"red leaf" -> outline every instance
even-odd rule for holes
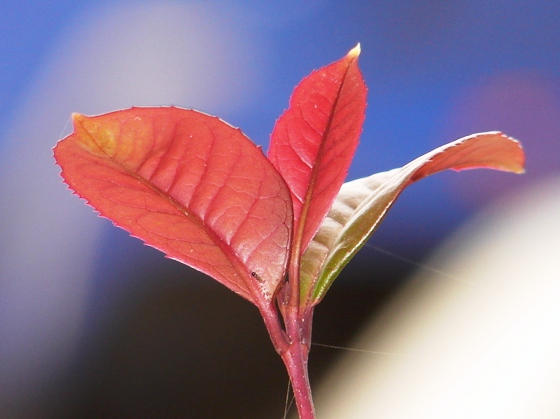
[[[524,172],[525,160],[525,155],[519,142],[500,132],[493,131],[489,132],[473,134],[441,147],[427,154],[431,156],[411,175],[409,183],[417,181],[427,176],[449,168],[458,171],[467,169],[488,168],[520,174]]]
[[[262,298],[270,300],[285,271],[290,238],[292,213],[289,193],[282,178],[258,148],[238,130],[216,118],[195,111],[171,108],[134,108],[94,117],[74,116],[74,133],[59,142],[54,151],[56,160],[63,170],[62,175],[69,186],[90,203],[101,214],[146,243],[162,251],[169,257],[187,264],[211,276],[252,302]]]
[[[317,231],[334,200],[346,176],[357,146],[365,115],[366,97],[366,88],[357,62],[360,51],[359,44],[342,59],[313,73],[302,81],[296,88],[291,98],[289,108],[278,120],[271,137],[269,159],[283,176],[291,191],[294,208],[294,229],[295,233],[294,246],[300,245],[300,255]]]

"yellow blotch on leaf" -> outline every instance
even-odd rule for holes
[[[117,123],[112,124],[107,121],[100,121],[95,117],[88,117],[74,112],[72,116],[74,127],[74,134],[77,138],[79,144],[92,154],[103,155],[114,157],[116,154],[118,146],[117,141],[120,130]]]

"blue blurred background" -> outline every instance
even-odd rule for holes
[[[359,41],[362,47],[360,63],[369,90],[367,115],[361,142],[348,179],[397,167],[442,144],[478,131],[500,130],[521,140],[527,153],[527,173],[522,176],[486,171],[439,174],[407,189],[372,240],[348,266],[317,311],[314,335],[317,342],[343,346],[365,318],[378,309],[416,266],[402,258],[419,262],[467,219],[513,191],[560,172],[560,3],[549,1],[327,1],[76,1],[20,1],[0,2],[0,388],[0,416],[13,418],[114,417],[142,417],[245,418],[282,417],[287,379],[255,309],[214,281],[161,255],[100,218],[62,184],[50,150],[69,130],[70,113],[96,114],[137,105],[178,105],[220,116],[266,148],[275,121],[287,105],[294,86],[311,71],[340,58]],[[338,353],[318,346],[311,353],[311,378],[316,381]]]

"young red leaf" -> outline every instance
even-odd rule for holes
[[[258,148],[238,130],[217,118],[196,111],[169,107],[155,108],[134,108],[94,117],[74,115],[74,133],[59,142],[53,151],[62,171],[63,178],[76,193],[87,200],[99,213],[147,244],[161,250],[169,257],[180,261],[209,275],[252,302],[264,299],[270,301],[284,275],[291,237],[292,215],[290,194],[282,178]]]
[[[346,176],[357,146],[365,115],[366,99],[366,89],[358,64],[360,49],[359,44],[340,60],[313,73],[302,81],[296,88],[291,98],[289,108],[278,120],[271,136],[269,159],[284,178],[291,192],[294,208],[294,229],[295,233],[294,246],[300,249],[300,255],[315,234],[333,202]]]
[[[524,165],[524,152],[517,141],[499,132],[489,132],[468,136],[440,147],[414,160],[401,168],[344,183],[333,205],[315,237],[302,257],[300,274],[301,305],[310,308],[319,302],[342,269],[370,237],[389,209],[405,187],[422,178],[446,169],[462,170],[482,167],[518,173],[522,173]]]

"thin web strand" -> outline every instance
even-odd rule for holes
[[[311,345],[316,346],[323,347],[332,349],[343,350],[354,352],[369,354],[375,355],[394,356],[398,357],[419,358],[418,356],[407,354],[389,352],[372,350],[363,349],[346,347],[341,346],[318,343],[315,342]]]
[[[419,262],[394,253],[379,247],[366,243],[365,246],[369,247],[378,252],[409,264],[426,271],[433,273],[442,277],[461,282],[469,285],[475,287],[482,289],[489,289],[479,283],[466,280],[457,276],[449,274],[444,271],[430,266],[424,263]]]
[[[59,141],[61,141],[65,136],[64,134],[68,127],[71,123],[71,117],[69,117],[66,122],[66,123],[62,129],[59,135]]]
[[[465,280],[459,277],[449,274],[443,270],[432,267],[424,263],[422,263],[394,253],[366,242],[365,246],[385,255],[409,264],[421,269],[452,280],[462,282],[471,286],[486,289],[483,285],[470,281]],[[414,358],[418,358],[418,356],[407,354],[389,352],[363,349],[346,347],[312,342],[313,346],[323,347],[327,348],[374,355],[393,356]]]
[[[289,379],[288,381],[285,402],[284,414],[282,419],[287,419],[288,412],[291,407],[294,400],[294,399],[293,395],[290,400],[290,397],[291,383]]]

